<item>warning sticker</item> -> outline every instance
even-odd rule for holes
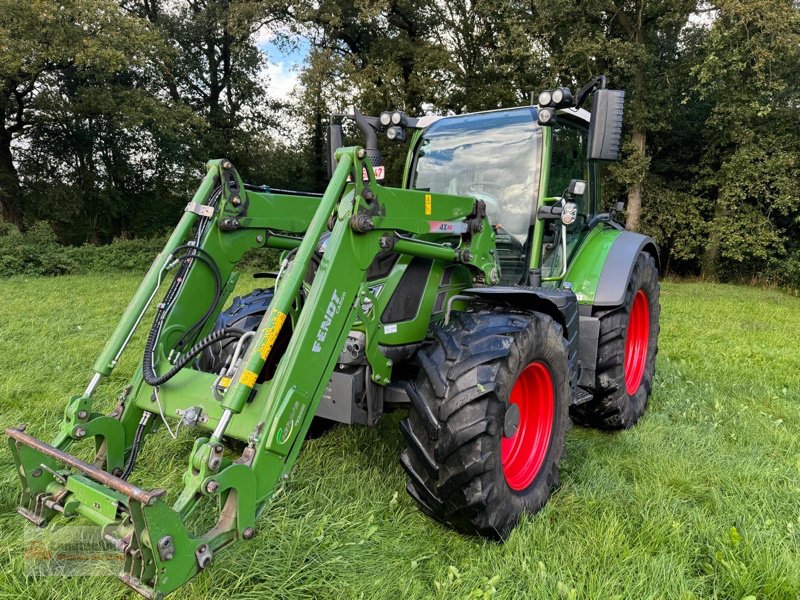
[[[431,194],[425,194],[424,201],[425,216],[426,215],[431,215],[432,213],[432,198]]]
[[[240,383],[250,388],[253,388],[257,380],[258,375],[250,370],[245,370],[240,379]]]
[[[266,360],[275,342],[283,324],[286,318],[286,314],[273,309],[270,318],[268,326],[265,330],[263,335],[262,344],[259,350],[262,360]]]

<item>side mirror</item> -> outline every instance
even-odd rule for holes
[[[588,160],[613,161],[618,161],[622,128],[625,90],[598,89],[594,92],[591,115],[587,154]]]

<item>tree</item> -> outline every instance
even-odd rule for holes
[[[103,0],[68,0],[61,2],[50,0],[32,0],[24,2],[0,0],[0,112],[3,118],[0,130],[0,204],[3,218],[15,224],[21,224],[23,215],[22,191],[19,174],[14,163],[13,141],[23,136],[36,119],[38,101],[51,90],[59,74],[69,68],[89,67],[106,72],[113,72],[130,64],[131,46],[140,43],[148,44],[147,34],[136,21],[121,14],[116,4]]]
[[[721,0],[713,5],[718,11],[708,36],[705,60],[695,70],[698,93],[713,106],[705,124],[703,168],[698,186],[713,208],[709,239],[703,259],[703,275],[714,278],[720,276],[720,267],[750,275],[762,272],[770,261],[784,256],[797,247],[797,233],[800,220],[800,139],[798,112],[800,93],[796,80],[800,54],[800,11],[788,0]]]
[[[277,2],[253,2],[238,0],[122,0],[122,5],[132,13],[152,23],[175,51],[166,57],[161,66],[164,89],[173,102],[187,105],[207,122],[201,144],[208,156],[230,158],[246,169],[246,152],[252,136],[275,124],[270,115],[272,106],[267,97],[267,84],[262,73],[266,59],[254,42],[254,34],[262,28],[274,26],[287,20],[290,15],[285,5]]]

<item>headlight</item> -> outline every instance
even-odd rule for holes
[[[577,204],[569,202],[564,204],[561,215],[561,220],[564,225],[568,226],[575,222],[577,215]]]

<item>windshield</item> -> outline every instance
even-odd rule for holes
[[[426,130],[418,146],[411,187],[434,192],[472,196],[485,201],[490,222],[497,228],[512,237],[521,247],[526,245],[532,220],[531,215],[537,199],[541,148],[541,132],[535,109],[528,107],[445,118],[437,121]]]

